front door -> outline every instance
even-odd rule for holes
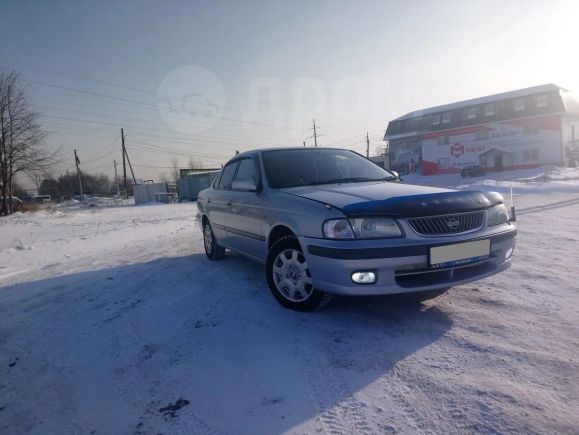
[[[262,221],[262,197],[259,192],[243,191],[237,191],[233,189],[229,192],[228,209],[225,218],[225,225],[227,233],[227,244],[235,249],[259,258],[265,258],[265,238],[263,234]],[[257,185],[259,181],[257,162],[252,158],[245,158],[240,161],[234,180],[252,179]]]
[[[498,172],[503,170],[503,157],[499,155],[494,157],[494,170]]]

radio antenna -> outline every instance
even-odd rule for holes
[[[510,196],[511,212],[510,221],[512,222],[516,222],[516,212],[513,199],[513,187],[511,183],[510,190]]]

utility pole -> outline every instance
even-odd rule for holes
[[[366,140],[366,157],[369,158],[369,146],[370,148],[369,135],[367,131]]]
[[[136,178],[132,167],[126,147],[125,148],[125,153],[127,161],[128,164],[131,172],[131,175],[133,179],[133,184],[137,184],[136,182]]]
[[[123,165],[123,171],[124,185],[125,199],[128,199],[127,181],[126,166],[126,159],[125,144],[125,140],[123,128],[121,128],[122,147]]]
[[[117,169],[117,163],[115,158],[113,161],[115,178],[114,179],[115,186],[117,189],[117,194],[120,194],[120,189],[118,176]]]
[[[316,128],[315,119],[313,119],[313,135],[315,147],[317,147],[317,133]]]
[[[83,194],[82,181],[80,169],[79,167],[80,161],[77,154],[77,150],[75,148],[74,151],[75,161],[77,173],[79,182],[80,190],[80,198],[82,202],[83,196]]]

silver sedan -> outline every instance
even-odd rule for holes
[[[501,272],[510,266],[515,244],[516,228],[510,219],[501,195],[495,192],[461,191],[405,184],[395,173],[387,171],[355,152],[329,148],[281,148],[250,151],[237,155],[226,164],[209,188],[201,192],[197,202],[207,256],[212,260],[220,260],[228,249],[265,264],[267,280],[273,296],[285,307],[302,311],[313,310],[327,302],[333,294],[366,295],[413,293],[420,299],[432,298],[453,286],[470,282]]]

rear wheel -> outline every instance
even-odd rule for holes
[[[314,288],[309,268],[299,242],[295,236],[287,236],[277,240],[269,250],[266,265],[266,272],[268,284],[273,295],[282,306],[297,311],[309,311],[314,310],[326,304],[332,296]]]
[[[225,249],[219,245],[217,243],[213,232],[210,224],[207,220],[203,225],[204,246],[207,257],[211,260],[219,260],[223,258],[225,254]]]

